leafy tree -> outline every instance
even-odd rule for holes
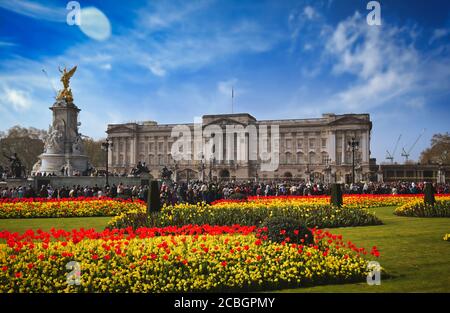
[[[88,156],[90,162],[95,168],[98,167],[105,167],[106,161],[106,152],[102,149],[101,144],[104,140],[105,139],[95,140],[89,137],[87,137],[83,139],[83,141],[86,155]]]
[[[421,154],[420,160],[422,164],[440,163],[441,162],[444,164],[450,164],[450,135],[447,131],[446,133],[440,134],[442,133],[434,134],[431,140],[431,146],[423,151]]]
[[[10,166],[9,161],[5,156],[9,157],[16,153],[24,166],[27,173],[30,173],[34,164],[38,161],[38,156],[43,152],[44,146],[44,140],[47,135],[47,131],[37,129],[32,127],[26,128],[17,125],[12,127],[6,132],[2,132],[0,139],[0,164],[5,168]]]

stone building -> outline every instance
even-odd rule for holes
[[[385,164],[377,165],[377,171],[378,181],[387,183],[403,181],[410,182],[423,182],[425,181],[437,183],[446,183],[450,181],[450,165],[428,164],[421,164],[412,162],[405,164]]]
[[[370,142],[372,125],[369,114],[323,114],[321,118],[270,120],[258,120],[248,113],[232,114],[204,115],[201,120],[185,124],[159,124],[153,121],[138,123],[112,124],[108,125],[107,134],[112,143],[108,159],[108,163],[112,172],[128,174],[139,162],[145,162],[154,178],[159,177],[161,169],[165,166],[174,171],[178,180],[194,179],[211,180],[230,179],[245,180],[257,178],[261,180],[282,179],[321,181],[326,182],[351,182],[353,154],[347,143],[353,138],[358,142],[358,148],[354,151],[355,181],[368,180],[374,173],[370,173]],[[185,142],[188,146],[179,147],[180,138],[189,138],[175,132],[176,136],[171,136],[176,127],[189,131],[193,134],[192,139]],[[177,159],[172,152],[177,151],[189,154],[190,158]],[[267,154],[271,155],[271,160],[275,165],[270,170],[261,165],[268,162]],[[195,136],[195,132],[200,130],[200,140]],[[263,134],[267,128],[267,139]],[[171,149],[175,142],[177,148]]]

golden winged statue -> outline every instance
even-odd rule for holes
[[[64,88],[58,93],[57,98],[59,100],[66,100],[66,102],[71,103],[73,102],[73,98],[71,90],[69,87],[71,77],[73,76],[78,66],[74,66],[71,70],[67,71],[66,66],[62,71],[60,67],[59,70],[62,75],[60,80],[63,84]]]

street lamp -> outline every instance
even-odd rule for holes
[[[214,165],[215,167],[215,159],[216,161],[215,157],[211,158],[210,157],[210,161],[209,176],[208,174],[209,178],[210,183],[212,180],[212,170]]]
[[[351,149],[352,153],[352,184],[355,184],[355,150],[356,152],[359,148],[359,142],[354,139],[356,138],[352,138],[349,142],[348,140],[348,149]]]
[[[102,149],[105,151],[106,151],[106,185],[109,186],[109,174],[108,165],[109,151],[109,147],[113,147],[113,143],[111,139],[107,138],[106,141],[101,144]]]
[[[205,166],[204,159],[204,155],[202,152],[201,161],[200,169],[201,171],[201,180],[203,183],[204,179],[204,172]]]

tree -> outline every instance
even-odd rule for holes
[[[47,135],[47,131],[37,129],[32,127],[26,128],[17,125],[12,127],[6,132],[2,133],[0,139],[0,165],[7,169],[10,166],[9,161],[5,156],[12,156],[15,152],[25,167],[26,172],[30,173],[34,164],[38,161],[38,156],[43,152],[44,146],[44,140]]]
[[[99,167],[105,167],[106,161],[106,153],[103,149],[102,151],[101,143],[105,140],[99,139],[101,140],[95,140],[91,138],[87,137],[83,140],[85,151],[85,153],[88,157],[90,162],[94,168]]]
[[[427,148],[421,153],[420,160],[422,164],[438,164],[442,162],[444,164],[450,164],[450,135],[447,131],[446,133],[440,134],[442,133],[434,134],[431,140],[431,147]]]

